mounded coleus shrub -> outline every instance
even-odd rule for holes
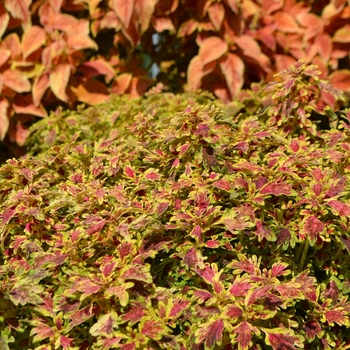
[[[349,349],[350,276],[349,195],[350,110],[344,110],[340,121],[330,108],[316,104],[320,91],[326,91],[339,98],[340,94],[326,82],[319,80],[316,68],[299,62],[282,73],[261,94],[271,94],[273,104],[250,114],[237,103],[227,107],[205,95],[149,94],[148,98],[130,101],[118,97],[110,104],[79,111],[72,115],[62,113],[51,119],[46,129],[38,122],[28,143],[33,156],[10,160],[0,168],[0,321],[1,347],[15,349],[226,349]],[[322,131],[308,118],[313,111],[330,118],[330,130]]]

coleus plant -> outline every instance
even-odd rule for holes
[[[327,107],[316,106],[320,87],[341,98],[338,91],[319,79],[315,67],[298,62],[264,90],[272,90],[272,106],[255,114],[231,109],[207,95],[150,93],[147,98],[130,101],[120,97],[107,104],[74,114],[62,113],[48,123],[48,132],[43,128],[44,122],[33,130],[29,140],[34,155],[10,160],[0,168],[0,294],[0,333],[5,347],[32,349],[255,349],[350,349],[349,295],[350,289],[349,262],[350,245],[349,230],[349,110],[343,110],[343,119],[326,131],[319,130],[308,119],[313,110],[335,117]],[[98,135],[88,131],[91,119],[103,129]],[[46,136],[51,142],[51,148],[40,147]]]

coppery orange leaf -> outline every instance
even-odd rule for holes
[[[4,33],[7,28],[9,21],[10,17],[9,15],[2,4],[0,4],[0,39],[1,39]]]
[[[53,92],[57,98],[61,100],[66,102],[68,100],[68,96],[67,96],[65,91],[70,77],[71,70],[71,66],[68,64],[60,64],[55,67],[54,68],[49,77],[50,87]]]
[[[10,88],[14,91],[19,93],[26,92],[30,91],[31,87],[31,85],[28,79],[22,72],[15,70],[7,69],[2,73],[3,83],[6,86]]]
[[[136,12],[136,16],[140,24],[140,29],[141,35],[148,29],[151,18],[155,8],[155,4],[157,3],[157,0],[135,0],[135,5],[134,7]]]
[[[299,32],[299,27],[296,22],[292,15],[289,14],[285,12],[278,12],[275,16],[275,22],[278,30],[288,33],[294,33]]]
[[[333,41],[335,42],[344,43],[349,43],[350,41],[350,25],[348,24],[338,30],[336,32],[333,37]]]
[[[126,27],[128,27],[130,23],[131,18],[134,6],[134,0],[110,0],[109,2],[109,6],[115,11],[118,17],[124,25]]]
[[[220,67],[226,79],[226,82],[230,91],[232,98],[235,98],[242,87],[244,81],[243,77],[244,71],[244,64],[241,58],[233,53],[229,53],[220,61]]]
[[[5,7],[10,14],[16,19],[20,19],[25,27],[27,27],[31,22],[31,18],[29,10],[29,7],[31,3],[31,0],[5,0]]]
[[[203,66],[202,62],[199,56],[195,56],[190,62],[188,67],[187,74],[188,81],[189,87],[190,90],[195,91],[199,88],[201,84],[201,80],[203,76],[203,69],[202,71]]]
[[[3,99],[0,100],[0,140],[3,140],[7,132],[9,125],[9,121],[8,117],[7,112],[9,105],[8,100],[3,98]]]
[[[225,14],[225,10],[223,4],[218,2],[212,2],[208,9],[208,11],[209,17],[214,26],[216,30],[219,30],[222,24]]]
[[[41,100],[44,94],[50,85],[49,76],[47,73],[43,74],[43,75],[36,77],[33,86],[32,92],[34,105],[39,106]]]
[[[22,46],[23,54],[24,58],[28,57],[29,55],[35,51],[45,43],[46,35],[45,31],[40,27],[34,25],[26,31],[24,33],[22,39]]]
[[[125,73],[118,75],[114,80],[113,87],[112,85],[111,91],[116,94],[120,95],[124,93],[125,93],[131,82],[132,76],[130,73]]]
[[[350,91],[350,70],[341,70],[333,72],[329,77],[329,80],[332,85],[336,88],[345,91]]]
[[[316,38],[315,42],[318,48],[318,51],[320,55],[324,60],[326,62],[328,61],[331,55],[333,46],[332,44],[332,40],[330,36],[327,34],[325,33],[320,35]]]
[[[80,84],[78,87],[74,88],[72,87],[73,92],[77,95],[79,101],[92,105],[102,103],[107,101],[110,97],[109,91],[105,85],[98,81],[90,80],[85,83]]]
[[[216,60],[223,56],[227,51],[228,50],[228,46],[226,42],[220,38],[215,36],[214,36],[206,38],[202,43],[201,43],[199,51],[199,56],[201,60],[203,65]]]

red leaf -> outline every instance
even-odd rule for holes
[[[345,91],[350,91],[350,70],[340,70],[333,72],[328,78],[331,84],[336,88]]]
[[[211,348],[215,346],[215,343],[221,344],[222,337],[222,333],[224,329],[224,324],[221,318],[217,320],[208,324],[203,324],[201,328],[196,331],[196,337],[198,342],[201,343],[205,340],[204,344],[205,342],[206,347]]]
[[[68,96],[67,96],[65,91],[70,77],[71,71],[71,66],[68,64],[59,64],[55,67],[54,67],[50,74],[49,80],[51,89],[58,99],[62,100],[63,101],[68,101]]]
[[[129,302],[129,294],[127,291],[127,289],[131,288],[135,285],[134,284],[133,282],[128,282],[121,286],[113,286],[108,288],[104,294],[106,298],[110,298],[113,296],[117,296],[119,300],[121,306],[126,306]]]
[[[54,336],[55,333],[52,328],[47,325],[41,323],[37,326],[36,326],[32,329],[30,334],[33,335],[35,334],[33,341],[36,342]]]
[[[193,292],[194,296],[195,296],[199,299],[204,302],[205,301],[212,298],[213,296],[210,292],[203,290],[196,290]]]
[[[248,294],[246,293],[252,286],[252,284],[247,281],[241,280],[237,280],[237,277],[236,279],[231,286],[229,290],[229,291],[232,295],[237,297],[241,296],[245,296]]]
[[[182,311],[185,310],[190,303],[189,301],[176,299],[172,308],[169,315],[170,318],[177,318]]]
[[[214,185],[214,186],[223,190],[230,191],[232,187],[231,183],[228,181],[224,179],[221,179],[212,184]]]
[[[0,6],[0,41],[7,28],[10,18],[9,14],[8,13],[5,9],[3,5],[1,3]]]
[[[245,67],[242,59],[238,56],[232,53],[228,53],[225,57],[220,60],[220,67],[224,76],[225,76],[227,85],[230,91],[232,99],[236,97],[243,85],[244,80],[243,76]]]
[[[46,38],[46,34],[43,28],[35,25],[24,32],[22,39],[22,44],[23,54],[24,58],[28,57],[28,56],[42,46],[45,42]]]
[[[71,322],[67,330],[67,331],[83,323],[88,320],[93,316],[92,312],[93,308],[93,303],[91,303],[85,307],[84,308],[77,311],[67,312],[64,317],[65,319],[69,319],[72,321]]]
[[[100,104],[109,100],[110,98],[110,94],[106,86],[102,83],[98,81],[93,80],[89,80],[75,87],[71,88],[74,93],[77,97],[79,101],[87,104],[92,105]]]
[[[150,338],[157,340],[161,339],[163,334],[164,334],[165,328],[164,324],[160,321],[152,320],[146,320],[142,326],[141,327],[141,334],[148,336]]]
[[[349,320],[350,319],[346,316],[347,312],[342,310],[329,310],[324,312],[325,317],[330,324],[331,325],[333,325],[334,322],[341,326],[344,325],[348,324]]]
[[[89,332],[91,335],[96,337],[101,336],[108,337],[112,334],[113,330],[113,326],[117,326],[118,315],[113,311],[110,313],[108,313],[99,318],[99,320],[90,328]]]
[[[269,183],[262,188],[260,192],[262,194],[282,195],[290,195],[291,193],[291,189],[290,185],[283,183]]]
[[[212,2],[209,7],[208,10],[208,14],[210,19],[214,26],[216,30],[220,30],[225,14],[225,9],[222,3],[216,2]]]
[[[153,280],[151,275],[144,266],[128,266],[124,268],[125,272],[121,275],[121,278],[125,280],[129,279],[141,281],[147,283],[152,283]]]
[[[308,321],[304,326],[304,328],[306,335],[307,339],[311,342],[314,340],[315,336],[320,337],[322,333],[322,329],[319,323],[315,320],[310,320],[312,321]]]
[[[2,73],[3,83],[6,86],[19,93],[31,91],[31,85],[28,79],[22,72],[15,70],[7,69]]]
[[[128,27],[130,23],[131,18],[134,6],[134,0],[110,0],[109,3],[110,8],[114,10],[119,18],[121,20],[125,27]]]
[[[248,350],[249,348],[252,344],[252,326],[247,322],[243,321],[235,328],[234,328],[233,332],[237,334],[237,341],[241,350]]]
[[[203,66],[204,65],[218,59],[226,53],[228,49],[227,43],[220,38],[215,36],[211,36],[203,40],[203,41],[200,45],[198,57],[199,56],[200,58]]]
[[[9,104],[7,99],[0,99],[0,140],[3,140],[8,130],[9,126],[9,122],[8,115],[7,111],[8,111]]]
[[[333,200],[328,202],[328,205],[332,207],[339,215],[344,216],[349,216],[350,214],[350,207],[347,205],[341,202],[336,200]]]
[[[134,171],[131,167],[127,166],[126,166],[124,170],[124,172],[126,175],[127,176],[130,178],[136,178],[136,176]]]
[[[2,224],[5,225],[9,222],[14,215],[16,211],[16,208],[8,208],[1,214]]]
[[[228,306],[224,307],[224,314],[231,319],[236,319],[242,316],[243,312],[238,306],[234,305],[226,305]]]
[[[323,231],[324,227],[324,226],[320,220],[317,217],[313,216],[309,216],[306,220],[304,225],[304,229],[305,231],[309,236],[312,241],[316,240],[321,232]]]

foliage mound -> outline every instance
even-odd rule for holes
[[[146,99],[131,101],[118,97],[110,104],[79,111],[72,115],[63,113],[49,120],[48,129],[37,123],[29,142],[33,156],[10,160],[0,168],[0,260],[0,329],[3,347],[33,349],[243,349],[350,349],[348,294],[350,290],[349,185],[349,124],[336,119],[331,109],[315,105],[321,89],[341,98],[340,93],[318,77],[316,68],[299,63],[278,75],[278,80],[268,85],[263,94],[272,93],[273,104],[252,114],[225,106],[205,94],[197,95],[150,94]],[[312,111],[330,116],[331,130],[321,131],[309,119]],[[343,119],[350,118],[350,111],[344,110]],[[51,148],[42,146],[50,139]]]

